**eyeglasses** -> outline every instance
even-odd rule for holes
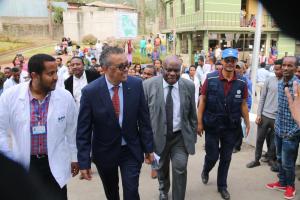
[[[224,59],[225,63],[232,63],[237,62],[237,59],[232,57],[229,57]]]
[[[129,63],[127,62],[123,63],[121,63],[117,65],[112,65],[114,66],[120,70],[120,71],[124,71],[125,69],[129,67]]]

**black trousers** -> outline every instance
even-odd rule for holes
[[[208,174],[213,168],[218,160],[219,159],[218,173],[217,178],[217,183],[218,189],[227,189],[227,178],[233,150],[235,143],[237,140],[237,134],[235,129],[221,129],[215,128],[213,129],[205,129],[205,149],[206,153],[204,162],[203,171]]]
[[[31,156],[30,164],[29,175],[39,182],[39,183],[44,189],[46,193],[45,195],[49,194],[56,200],[67,200],[67,187],[65,186],[61,188],[53,176],[50,169],[48,158],[47,156],[40,158],[35,157],[37,156]]]
[[[259,161],[261,157],[264,141],[267,137],[269,137],[270,143],[268,146],[268,158],[271,160],[276,160],[276,150],[274,138],[274,126],[275,120],[264,116],[262,114],[262,122],[257,128],[257,137],[256,141],[255,158],[256,161]]]
[[[241,149],[242,144],[243,140],[243,136],[244,138],[243,134],[242,125],[240,124],[239,128],[238,126],[237,135],[237,140],[235,144],[234,149],[238,150],[239,152]]]

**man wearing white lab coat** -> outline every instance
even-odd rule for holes
[[[31,78],[30,82],[22,83],[5,91],[0,98],[0,151],[10,158],[18,162],[22,165],[29,171],[29,175],[35,175],[47,192],[58,195],[55,199],[63,200],[67,200],[67,192],[66,185],[70,178],[78,174],[79,168],[77,163],[76,134],[77,117],[76,106],[71,94],[64,89],[59,87],[55,88],[57,80],[57,64],[52,56],[44,54],[37,54],[30,58],[28,69]]]

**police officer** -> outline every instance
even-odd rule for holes
[[[246,126],[246,132],[248,136],[250,128],[249,116],[246,99],[247,100],[248,93],[246,80],[241,76],[235,73],[235,68],[238,58],[238,52],[236,49],[228,48],[223,51],[222,58],[223,69],[219,71],[215,71],[208,74],[201,91],[200,104],[198,111],[198,133],[201,137],[205,129],[205,147],[206,153],[205,160],[201,176],[203,184],[207,184],[209,177],[209,172],[214,166],[220,156],[217,181],[218,191],[223,199],[228,200],[230,199],[230,195],[227,189],[227,179],[228,171],[235,142],[238,136],[237,130],[241,123],[241,117],[244,118]]]

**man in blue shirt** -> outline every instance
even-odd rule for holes
[[[297,58],[293,56],[288,56],[283,59],[282,67],[283,73],[283,79],[278,84],[278,111],[275,122],[275,141],[277,153],[277,158],[279,165],[279,174],[278,172],[279,181],[274,183],[267,184],[266,187],[270,189],[274,189],[284,191],[284,197],[287,199],[294,199],[296,191],[295,188],[295,163],[297,156],[300,138],[300,130],[290,111],[287,97],[285,94],[285,88],[288,88],[293,97],[294,96],[293,85],[293,81],[299,81],[294,74],[296,70],[297,64]]]

